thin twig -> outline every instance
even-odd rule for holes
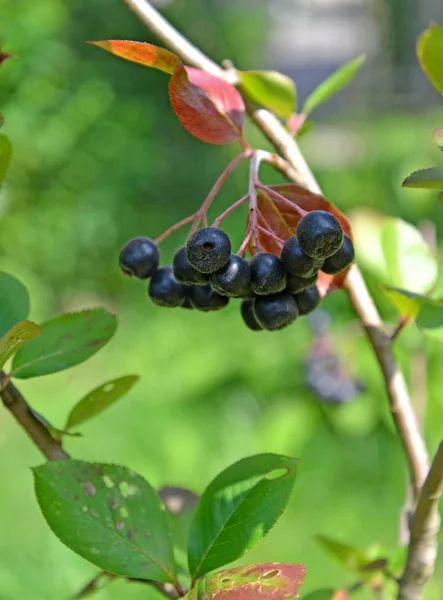
[[[232,212],[237,208],[243,204],[248,200],[248,195],[246,195],[236,201],[217,217],[213,223],[212,227],[218,227],[224,218],[225,218]]]

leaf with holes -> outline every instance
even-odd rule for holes
[[[443,27],[433,24],[419,38],[417,46],[417,54],[422,68],[432,83],[439,92],[443,95]]]
[[[65,426],[65,430],[69,430],[97,415],[106,409],[130,390],[134,384],[138,381],[139,377],[135,375],[128,375],[107,382],[101,385],[90,392],[84,397],[74,406],[69,415]]]
[[[269,186],[267,191],[258,189],[259,224],[264,219],[274,234],[283,240],[287,239],[295,233],[298,224],[305,211],[322,210],[330,212],[335,215],[340,222],[344,231],[352,238],[351,228],[348,219],[338,208],[323,196],[312,192],[296,184],[278,184]],[[343,287],[344,280],[349,269],[334,276],[320,272],[317,284],[320,293],[323,297],[336,289]],[[281,251],[281,244],[261,231],[258,236],[260,243],[264,250],[275,254],[279,256]],[[254,254],[254,249],[250,243],[249,250]]]
[[[176,55],[169,51],[148,43],[120,40],[108,40],[104,41],[88,42],[108,51],[117,56],[146,66],[156,68],[171,75],[168,87],[171,104],[175,112],[186,129],[192,134],[203,141],[214,144],[221,144],[229,142],[242,136],[245,114],[245,108],[243,100],[236,88],[222,79],[198,69],[184,66]]]
[[[323,535],[317,535],[316,539],[327,552],[342,564],[345,568],[351,572],[356,573],[360,572],[368,563],[372,561],[372,557],[360,549],[347,545]]]
[[[207,577],[197,580],[194,586],[185,597],[186,600],[251,600],[259,599],[268,600],[282,600],[293,597],[298,597],[298,591],[305,578],[307,568],[302,564],[258,563],[220,571]]]
[[[19,322],[27,319],[30,308],[30,302],[28,290],[21,282],[11,275],[4,272],[0,272],[0,336],[2,336],[10,330],[15,325]]]
[[[303,597],[303,600],[348,600],[349,596],[346,590],[323,589],[312,592],[307,595]]]
[[[186,549],[190,525],[199,497],[191,491],[185,488],[165,486],[158,491],[159,495],[169,512],[171,525],[172,538],[174,545],[180,548]]]
[[[249,71],[238,71],[241,82],[241,90],[255,103],[272,111],[281,117],[288,118],[296,111],[297,96],[295,82],[289,77],[277,71],[257,70]]]
[[[408,176],[402,183],[402,187],[424,189],[443,189],[443,167],[432,167],[415,171]]]
[[[37,324],[31,321],[21,321],[15,325],[6,333],[0,338],[0,368],[2,368],[8,359],[14,354],[23,346],[31,340],[41,334],[41,329]]]
[[[12,376],[23,379],[45,375],[69,368],[86,360],[103,347],[115,333],[117,322],[115,316],[103,309],[98,308],[75,313],[65,314],[41,324],[42,336],[30,342],[15,355],[12,366]]]
[[[4,181],[11,161],[12,155],[12,146],[10,141],[8,137],[3,134],[0,134],[0,185]]]
[[[125,577],[144,578],[165,582],[175,582],[176,570],[174,561],[167,514],[156,492],[145,479],[123,466],[89,463],[77,460],[64,460],[48,463],[33,469],[36,495],[40,508],[51,529],[65,545],[105,571]]]
[[[259,542],[274,525],[286,507],[295,481],[297,460],[289,457],[273,454],[260,454],[242,460],[228,467],[213,480],[202,495],[196,508],[189,535],[188,552],[189,569],[193,578],[197,578],[212,570],[238,559]]]
[[[351,82],[364,63],[366,57],[361,55],[343,65],[333,73],[312,92],[305,101],[301,112],[307,115],[320,105],[329,99],[340,91]]]

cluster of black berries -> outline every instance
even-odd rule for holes
[[[120,254],[120,265],[124,272],[142,279],[150,278],[148,293],[154,304],[167,307],[181,307],[207,311],[217,310],[226,306],[231,298],[242,298],[241,313],[245,324],[252,330],[279,330],[291,324],[298,316],[310,313],[319,305],[320,297],[315,284],[319,270],[329,274],[336,274],[344,269],[353,261],[354,251],[351,239],[344,233],[338,220],[330,213],[323,211],[313,211],[305,215],[299,222],[296,234],[288,239],[283,246],[280,258],[271,253],[261,252],[252,257],[249,261],[231,252],[231,243],[227,234],[220,229],[209,227],[199,229],[190,236],[185,246],[179,248],[175,254],[172,266],[159,267],[160,256],[157,246],[151,239],[143,237],[134,238],[127,243]]]

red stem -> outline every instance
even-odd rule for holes
[[[270,231],[264,227],[258,225],[258,230],[262,232],[269,237],[275,240],[275,241],[281,245],[283,245],[284,242],[280,238]]]
[[[241,198],[235,202],[218,217],[217,218],[214,222],[212,226],[213,227],[218,227],[221,221],[239,206],[247,201],[249,197],[250,196],[246,195]]]
[[[198,216],[196,212],[175,224],[169,228],[163,233],[154,240],[156,244],[160,243],[167,237],[172,233],[188,223],[194,220],[197,222]]]
[[[244,257],[246,250],[252,234],[252,232],[253,231],[249,230],[240,248],[239,249],[237,254],[243,257]]]

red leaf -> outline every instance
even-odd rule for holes
[[[172,107],[182,123],[189,132],[203,141],[214,144],[222,144],[241,137],[245,114],[245,106],[241,96],[234,86],[215,76],[191,67],[185,67],[174,53],[167,50],[148,43],[120,40],[102,40],[104,41],[89,42],[117,56],[145,66],[156,68],[172,75],[169,84],[169,94]]]
[[[220,571],[212,575],[197,580],[195,587],[191,589],[185,598],[189,600],[281,600],[292,597],[298,597],[298,591],[305,578],[306,569],[304,564],[259,563]]]
[[[335,215],[342,225],[344,232],[352,238],[352,234],[349,222],[345,215],[332,203],[324,197],[314,193],[296,184],[280,184],[267,186],[292,202],[294,207],[280,199],[258,189],[258,208],[275,234],[284,240],[295,234],[298,223],[303,215],[297,209],[297,205],[305,211],[322,210],[327,211]],[[336,289],[342,288],[348,269],[339,274],[334,276],[320,272],[317,284],[321,295],[324,296]],[[274,253],[279,256],[281,251],[281,247],[278,242],[259,231],[259,240],[263,250]],[[253,251],[250,245],[249,249]]]

